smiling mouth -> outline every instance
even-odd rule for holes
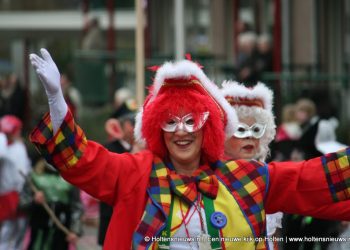
[[[244,150],[251,151],[255,148],[254,147],[253,145],[247,145],[243,147]]]
[[[185,147],[189,146],[192,142],[192,140],[180,140],[176,141],[173,143],[179,147]]]

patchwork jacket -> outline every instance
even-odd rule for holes
[[[53,136],[49,113],[45,115],[43,119],[31,134],[31,140],[50,163],[57,168],[66,180],[82,189],[91,195],[113,206],[114,210],[107,233],[104,246],[104,250],[121,249],[152,249],[157,248],[157,244],[153,244],[154,237],[158,237],[168,222],[171,199],[166,167],[162,160],[148,150],[135,154],[118,154],[110,152],[97,143],[87,140],[82,130],[74,122],[72,115],[68,112],[58,132]],[[315,216],[322,207],[330,205],[336,202],[350,199],[350,173],[349,160],[350,148],[340,151],[307,161],[297,162],[273,162],[268,164],[244,160],[224,162],[219,161],[211,165],[220,183],[219,195],[229,194],[231,203],[219,204],[214,200],[214,209],[223,209],[228,218],[228,224],[237,223],[232,232],[228,231],[224,232],[223,237],[241,237],[241,242],[222,241],[222,249],[267,249],[265,227],[265,213],[273,213],[279,211],[289,213]],[[333,219],[335,215],[321,214],[323,218]],[[241,227],[243,231],[233,231]],[[254,239],[246,241],[242,239]]]

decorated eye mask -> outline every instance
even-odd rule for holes
[[[246,125],[248,124],[243,123],[239,123],[236,130],[233,135],[237,138],[243,139],[241,138],[255,137],[253,138],[259,139],[264,135],[266,128],[266,124],[264,124],[256,123],[251,126]]]
[[[187,114],[181,117],[175,116],[171,116],[166,122],[165,121],[161,127],[165,132],[173,132],[181,130],[190,133],[195,132],[202,128],[209,116],[209,112],[205,112],[200,115],[199,123],[195,127],[195,122],[192,114]]]

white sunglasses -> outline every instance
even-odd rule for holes
[[[175,116],[171,116],[167,121],[162,124],[161,128],[166,132],[173,132],[181,130],[190,133],[195,132],[202,128],[209,116],[209,112],[205,112],[200,115],[200,117],[199,121],[196,127],[194,121],[193,116],[191,113],[181,117]]]
[[[241,138],[240,139],[244,138],[253,137],[257,139],[259,139],[264,135],[266,128],[266,124],[264,124],[256,123],[250,126],[244,123],[239,123],[233,135],[237,138]]]

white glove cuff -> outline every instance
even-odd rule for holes
[[[68,107],[65,101],[61,89],[58,94],[52,95],[48,95],[48,99],[50,114],[51,119],[53,128],[53,133],[56,134],[56,133],[60,127],[68,111]]]

